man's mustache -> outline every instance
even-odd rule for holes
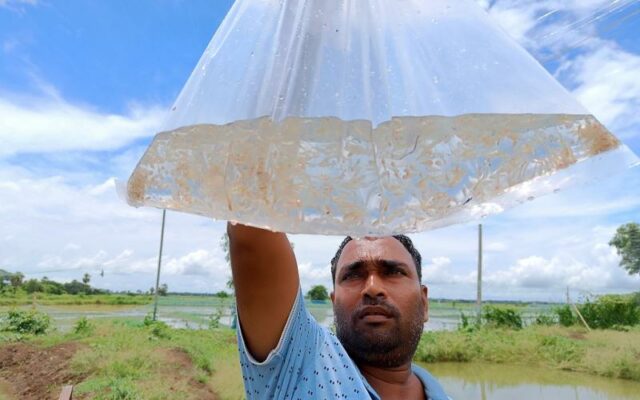
[[[365,298],[365,300],[360,303],[352,315],[353,315],[356,320],[364,317],[364,316],[372,313],[372,310],[375,310],[375,313],[381,313],[393,318],[397,319],[400,315],[400,311],[394,306],[390,304],[383,299],[375,298]]]

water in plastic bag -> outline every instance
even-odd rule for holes
[[[166,131],[157,135],[128,181],[128,203],[183,211],[293,233],[376,235],[415,232],[476,218],[597,175],[604,176],[638,162],[634,155],[583,108],[540,64],[505,33],[471,0],[341,0],[237,0],[214,36],[167,118]]]

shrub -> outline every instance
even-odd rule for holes
[[[220,320],[223,315],[223,312],[221,308],[217,308],[215,312],[211,315],[209,317],[209,323],[208,325],[209,329],[216,329],[220,327]]]
[[[75,334],[86,335],[92,333],[95,327],[87,318],[83,316],[78,320],[76,322],[74,326],[73,331]]]
[[[2,325],[1,329],[7,331],[23,334],[32,334],[37,335],[46,333],[46,332],[50,325],[50,318],[47,314],[33,310],[28,311],[18,310],[10,310],[7,314]]]
[[[150,326],[150,331],[151,335],[149,338],[150,340],[159,339],[169,339],[171,336],[170,332],[171,328],[165,323],[161,321],[154,321]]]
[[[640,323],[640,307],[636,302],[635,296],[627,295],[606,295],[598,297],[594,302],[590,298],[583,304],[578,306],[578,309],[589,326],[593,328],[608,329],[614,326],[631,326]]]
[[[465,314],[462,312],[460,313],[461,317],[461,322],[458,327],[458,330],[462,332],[473,332],[480,328],[480,326],[478,323],[477,319],[474,317],[470,317]]]
[[[523,329],[523,324],[521,314],[518,310],[512,307],[504,307],[486,306],[483,311],[483,319],[487,325],[512,329]]]
[[[541,313],[536,316],[534,323],[537,325],[549,326],[557,324],[558,322],[557,318],[553,314]]]
[[[558,322],[563,326],[568,327],[576,324],[577,320],[572,311],[569,305],[564,305],[559,307],[554,308],[554,312],[558,317]]]

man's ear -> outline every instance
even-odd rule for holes
[[[423,303],[424,309],[424,316],[423,318],[425,323],[428,321],[429,317],[429,307],[428,294],[428,290],[427,286],[423,285],[421,285],[421,299]]]
[[[335,304],[335,294],[333,290],[330,294],[330,297],[332,304]]]

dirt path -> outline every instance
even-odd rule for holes
[[[163,368],[162,373],[167,381],[171,383],[170,390],[173,391],[175,387],[186,381],[190,389],[189,391],[193,396],[194,399],[203,400],[216,400],[219,398],[209,386],[199,381],[193,377],[193,371],[194,367],[190,356],[185,351],[176,348],[172,349],[162,349],[167,362]]]
[[[6,383],[5,387],[9,388],[9,396],[20,399],[31,400],[57,399],[62,387],[67,384],[74,384],[82,378],[72,374],[69,368],[69,361],[80,347],[78,343],[70,342],[47,348],[41,348],[22,343],[11,344],[0,347],[0,378]]]

